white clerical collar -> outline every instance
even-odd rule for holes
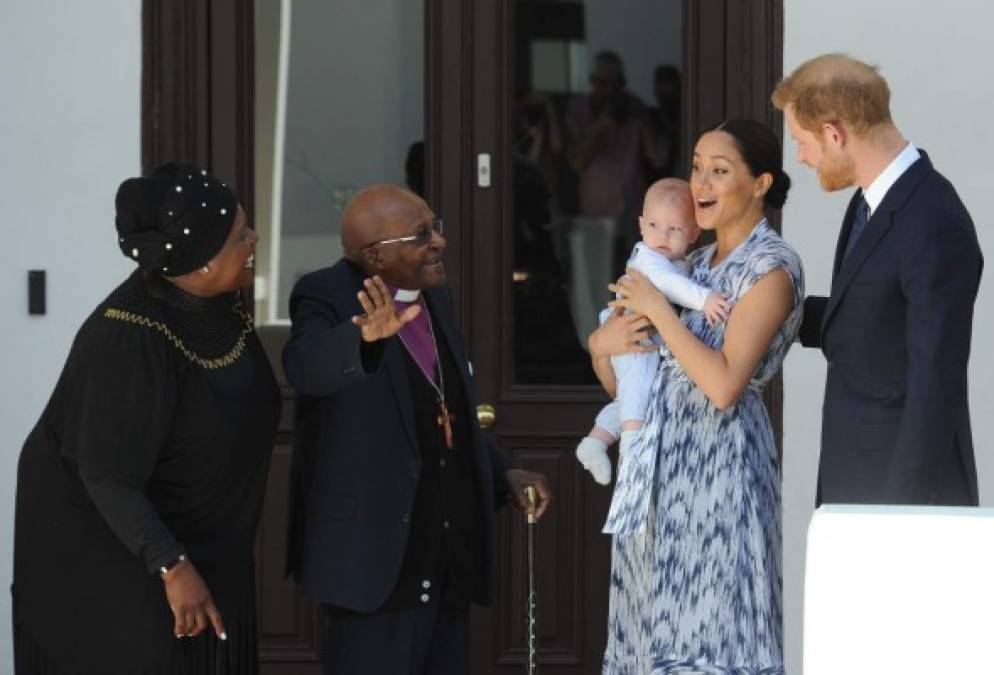
[[[411,303],[417,301],[420,295],[420,290],[415,290],[397,289],[394,295],[394,301],[399,302]]]
[[[864,197],[868,205],[870,216],[874,213],[890,189],[910,166],[920,158],[920,153],[913,143],[908,142],[904,148],[864,191]]]

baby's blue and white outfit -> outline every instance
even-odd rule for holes
[[[660,357],[658,351],[629,354],[610,357],[616,380],[616,399],[604,407],[597,416],[595,424],[616,438],[620,438],[621,422],[631,420],[645,420],[650,388],[659,366]],[[642,242],[637,242],[626,266],[646,275],[651,282],[671,303],[693,310],[701,311],[711,290],[690,280],[688,263],[684,260],[672,261]],[[613,310],[607,307],[598,315],[602,324],[609,318]],[[657,334],[643,344],[661,345],[661,340]]]

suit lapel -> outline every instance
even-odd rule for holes
[[[846,260],[841,260],[848,237],[841,235],[837,246],[836,259],[837,270],[833,280],[831,294],[822,322],[822,337],[843,297],[876,246],[893,225],[896,212],[902,208],[914,190],[926,175],[933,170],[927,154],[920,150],[921,157],[907,169],[888,191],[881,203],[871,216],[864,231]],[[844,230],[847,235],[851,228],[854,215],[856,199],[862,193],[858,192],[850,203]]]
[[[415,456],[419,456],[420,452],[415,427],[411,386],[404,360],[407,356],[403,345],[398,337],[390,339],[383,352],[384,365],[387,369],[391,380],[391,388],[395,397],[402,424],[408,437]]]
[[[837,244],[833,267],[832,284],[833,289],[841,266],[844,253],[853,224],[858,203],[858,199],[862,194],[862,190],[857,190],[852,197],[846,211]]]
[[[391,386],[397,406],[402,425],[409,439],[413,458],[420,455],[415,426],[411,388],[404,360],[406,358],[405,349],[399,338],[395,336],[387,340],[382,356],[383,364],[391,381]],[[356,314],[360,314],[364,311],[356,298],[357,292],[363,289],[363,282],[367,275],[357,266],[351,263],[347,263],[353,279],[354,287],[350,300],[353,305],[352,311]]]
[[[468,365],[461,348],[461,344],[456,333],[454,322],[454,318],[449,310],[449,304],[441,295],[442,291],[435,289],[429,289],[423,292],[432,317],[436,320],[435,324],[440,327],[441,337],[446,343],[459,371],[464,390],[470,393],[470,377],[468,371]]]

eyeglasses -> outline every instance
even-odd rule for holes
[[[441,235],[443,232],[443,222],[441,218],[435,218],[428,224],[423,224],[417,228],[414,234],[406,236],[381,240],[368,244],[367,248],[373,246],[396,243],[413,243],[419,247],[424,246],[429,243],[434,233],[436,232]]]

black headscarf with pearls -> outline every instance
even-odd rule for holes
[[[232,228],[237,208],[235,196],[228,187],[206,171],[192,164],[165,163],[143,177],[126,179],[120,186],[115,199],[118,240],[122,253],[137,262],[143,270],[173,277],[189,273],[203,266],[221,250]]]

